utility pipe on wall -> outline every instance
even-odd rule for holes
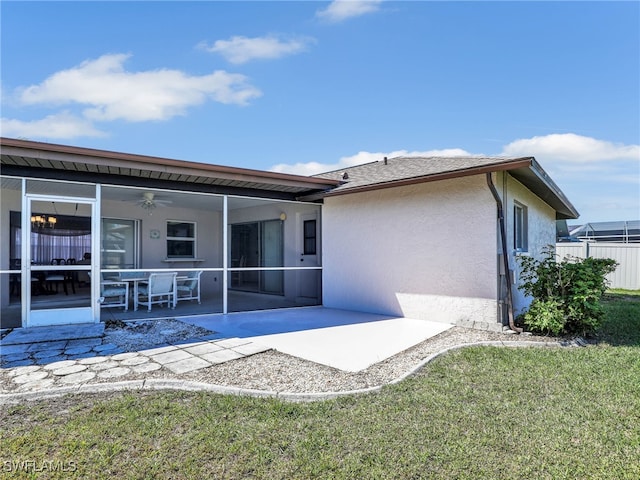
[[[493,183],[492,178],[492,173],[490,172],[486,174],[487,183],[495,199],[497,207],[497,214],[500,230],[502,256],[504,265],[507,290],[507,299],[506,299],[508,314],[509,325],[510,329],[521,334],[523,329],[515,326],[514,319],[510,269],[509,266],[509,258],[507,248],[506,232],[505,225],[503,204]]]

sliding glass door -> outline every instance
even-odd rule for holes
[[[265,220],[231,225],[231,266],[241,268],[258,267],[254,270],[236,271],[231,278],[231,288],[239,290],[280,295],[284,294],[284,276],[282,270],[267,270],[263,268],[284,267],[283,254],[284,237],[283,232],[283,222],[279,220]]]
[[[138,224],[138,220],[103,218],[101,224],[102,224],[101,253],[101,268],[126,269],[131,269],[138,268]]]
[[[278,220],[260,221],[261,233],[260,243],[261,261],[261,267],[283,267],[283,226],[282,221]],[[261,270],[261,292],[280,295],[284,293],[283,283],[284,273],[282,270]]]

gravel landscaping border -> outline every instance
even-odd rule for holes
[[[398,382],[417,371],[433,359],[454,349],[475,345],[493,345],[509,347],[536,346],[561,346],[580,345],[579,342],[561,342],[548,337],[530,336],[517,336],[458,327],[454,327],[396,355],[359,372],[347,372],[301,359],[272,350],[182,374],[176,374],[164,367],[155,371],[139,373],[132,371],[126,375],[119,376],[117,382],[107,378],[95,377],[84,383],[68,387],[59,387],[29,392],[15,392],[7,370],[0,371],[0,403],[10,403],[75,393],[83,393],[125,390],[156,390],[160,389],[201,390],[219,393],[277,397],[297,401],[325,399],[342,395],[377,391],[385,385]]]

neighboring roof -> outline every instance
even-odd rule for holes
[[[320,174],[314,177],[337,180],[341,180],[343,184],[324,193],[325,197],[440,180],[501,171],[507,171],[555,210],[557,219],[574,219],[580,215],[559,188],[543,170],[533,157],[512,158],[508,157],[395,157]]]
[[[195,184],[302,194],[326,190],[341,183],[335,180],[216,165],[132,154],[6,138],[0,138],[0,163],[4,171],[24,168],[48,171],[78,172],[99,175],[111,175]]]
[[[570,232],[571,236],[589,240],[619,242],[640,242],[640,220],[634,220],[630,221],[593,222],[578,226],[572,226]]]

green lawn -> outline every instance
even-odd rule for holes
[[[640,471],[640,295],[609,294],[604,302],[608,317],[595,345],[583,348],[538,348],[518,349],[476,347],[455,351],[426,366],[418,375],[375,394],[311,403],[296,403],[200,393],[170,392],[74,396],[1,408],[0,474],[12,478],[195,478],[336,479],[487,478],[581,479],[586,478],[639,479]],[[19,462],[28,462],[31,471],[48,467],[64,471],[29,474],[12,471]]]

